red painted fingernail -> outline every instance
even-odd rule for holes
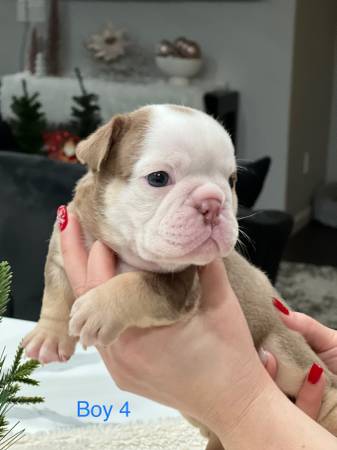
[[[57,220],[59,227],[60,231],[63,231],[66,227],[68,223],[68,217],[67,210],[66,206],[62,205],[58,208],[57,213]]]
[[[286,315],[289,315],[289,310],[279,299],[275,298],[273,298],[273,305],[281,312]]]
[[[312,365],[308,375],[308,381],[312,384],[316,384],[319,380],[320,379],[323,372],[323,368],[318,365],[319,364],[313,363],[313,365]]]

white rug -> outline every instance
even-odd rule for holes
[[[37,433],[25,436],[14,446],[10,448],[13,450],[115,450],[204,450],[207,442],[200,434],[199,430],[191,425],[182,418],[169,418],[156,421],[143,423],[135,422],[126,425],[116,424],[81,427],[46,433]]]

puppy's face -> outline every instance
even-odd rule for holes
[[[236,176],[236,168],[233,146],[229,136],[220,124],[209,116],[197,110],[170,105],[159,105],[146,107],[124,116],[118,116],[79,145],[77,152],[79,159],[88,164],[95,174],[98,185],[102,239],[118,252],[127,262],[139,265],[140,260],[162,270],[178,270],[190,264],[203,265],[220,256],[225,257],[233,248],[238,236],[238,225],[235,217],[237,204],[234,187]]]

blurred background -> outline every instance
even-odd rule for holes
[[[14,271],[13,292],[8,314],[16,318],[38,320],[43,284],[43,268],[49,237],[57,206],[69,200],[75,182],[84,173],[74,154],[76,143],[116,113],[128,111],[149,103],[177,103],[201,109],[219,119],[230,133],[235,144],[239,168],[238,192],[240,205],[239,216],[241,228],[248,237],[242,236],[241,252],[265,271],[294,308],[308,312],[333,327],[337,327],[337,6],[336,0],[150,1],[0,0],[0,75],[1,79],[0,160],[0,259],[9,261]]]

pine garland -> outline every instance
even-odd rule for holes
[[[39,362],[34,360],[22,361],[23,353],[23,348],[20,346],[17,350],[12,364],[10,368],[5,371],[4,366],[6,357],[4,348],[0,355],[0,450],[6,450],[15,443],[23,436],[24,430],[16,431],[17,423],[9,429],[9,424],[6,416],[10,408],[15,404],[36,404],[44,401],[43,397],[38,397],[22,396],[18,395],[22,384],[34,386],[38,386],[39,382],[31,377],[33,371],[39,366]],[[8,262],[0,262],[0,316],[4,314],[9,298],[10,288],[12,275]]]

